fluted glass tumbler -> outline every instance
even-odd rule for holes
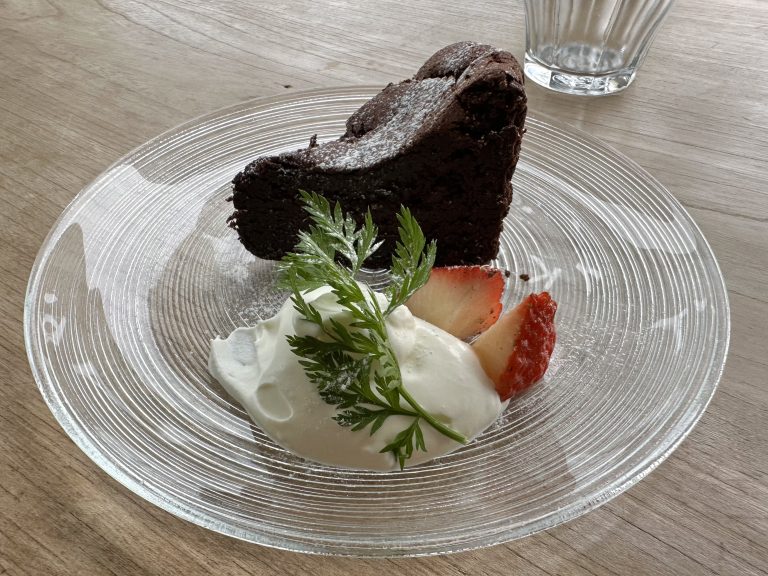
[[[606,95],[620,92],[631,84],[646,55],[655,35],[669,11],[674,0],[525,0],[526,21],[525,75],[538,84],[556,91],[584,95]]]

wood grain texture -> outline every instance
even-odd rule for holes
[[[523,54],[523,8],[515,1],[423,0],[415,4],[392,0],[273,0],[267,3],[238,0],[0,0],[0,507],[0,574],[140,574],[296,575],[408,573],[417,575],[516,574],[551,575],[768,574],[768,109],[768,8],[762,0],[678,0],[635,84],[621,97],[576,100],[528,85],[531,112],[551,114],[611,144],[649,170],[686,206],[714,248],[728,283],[733,325],[731,351],[721,385],[705,416],[682,446],[644,481],[601,508],[573,522],[515,543],[449,556],[407,560],[338,559],[286,553],[240,542],[186,523],[141,500],[110,478],[80,452],[57,425],[37,390],[27,363],[21,329],[25,286],[36,252],[59,213],[81,188],[121,155],[153,136],[189,118],[246,99],[300,89],[365,83],[380,85],[409,76],[436,47],[471,37]]]

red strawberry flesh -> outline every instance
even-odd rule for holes
[[[501,399],[506,400],[523,391],[542,378],[547,369],[556,339],[554,321],[557,305],[546,291],[539,294],[531,294],[512,310],[506,314],[492,327],[474,341],[472,345],[484,369],[493,382]]]
[[[422,286],[405,304],[415,316],[440,328],[461,339],[468,339],[486,330],[496,322],[502,310],[501,298],[504,288],[504,275],[502,271],[488,266],[456,266],[450,267],[434,268],[427,283]]]

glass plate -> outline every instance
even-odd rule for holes
[[[723,368],[729,337],[729,312],[723,280],[707,242],[681,205],[640,167],[596,140],[550,119],[531,118],[514,181],[515,193],[496,264],[510,271],[504,305],[515,303],[531,291],[549,290],[558,302],[558,344],[545,379],[511,404],[501,419],[473,443],[450,455],[396,474],[350,471],[306,462],[273,444],[206,372],[209,339],[272,315],[285,296],[274,288],[274,266],[247,253],[225,221],[233,206],[226,201],[232,177],[254,157],[304,147],[315,132],[321,141],[339,136],[346,118],[377,90],[370,87],[313,91],[254,101],[201,117],[152,140],[113,165],[72,201],[47,237],[31,274],[25,309],[25,338],[33,373],[52,413],[78,446],[105,471],[134,492],[171,513],[211,529],[260,544],[297,551],[340,555],[395,556],[443,553],[487,546],[532,534],[583,514],[622,492],[650,472],[682,441],[706,408]]]

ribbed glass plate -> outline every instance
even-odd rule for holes
[[[42,394],[62,427],[88,456],[126,487],[169,512],[211,529],[268,546],[324,554],[379,556],[435,554],[486,546],[524,536],[579,516],[615,496],[649,473],[682,441],[706,408],[721,374],[728,345],[729,313],[723,281],[711,251],[694,222],[668,192],[637,165],[592,138],[550,119],[530,118],[497,265],[510,270],[504,305],[513,304],[531,291],[549,290],[558,302],[558,344],[545,380],[512,402],[500,421],[473,443],[454,454],[399,473],[364,473],[311,464],[275,446],[206,372],[209,339],[271,315],[285,297],[274,288],[274,263],[258,260],[243,249],[225,221],[233,206],[226,201],[232,177],[254,157],[303,147],[316,132],[321,141],[339,136],[348,115],[376,92],[368,87],[307,92],[250,102],[202,117],[152,140],[113,165],[68,206],[45,241],[30,277],[25,314],[25,337],[32,369]]]

